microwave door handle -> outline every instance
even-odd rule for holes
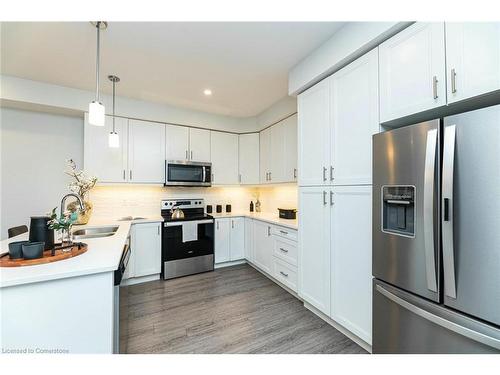
[[[434,213],[435,189],[435,168],[436,158],[437,136],[437,129],[432,129],[427,132],[427,138],[424,175],[424,196],[423,203],[424,207],[423,212],[424,242],[425,260],[426,272],[427,288],[433,292],[437,292],[437,281],[435,260]]]
[[[206,166],[203,166],[202,169],[202,182],[206,182]]]
[[[444,281],[444,295],[452,298],[456,298],[456,287],[455,272],[454,249],[453,206],[454,163],[455,149],[456,125],[450,125],[444,128],[443,170],[442,175],[442,223],[441,221],[442,231],[443,261]]]

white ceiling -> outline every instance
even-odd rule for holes
[[[117,87],[117,95],[163,103],[214,113],[242,117],[257,115],[287,94],[288,72],[292,67],[329,38],[344,23],[336,22],[279,22],[233,23],[112,22],[101,35],[101,89],[107,93],[111,93],[111,84],[106,78],[108,74],[114,74],[122,78]],[[67,22],[7,23],[3,22],[1,33],[1,73],[76,88],[93,90],[95,85],[95,66],[96,32],[89,22]],[[202,91],[209,87],[214,94],[210,97],[205,97]]]

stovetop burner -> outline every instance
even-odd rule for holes
[[[165,222],[180,221],[190,221],[199,220],[212,219],[214,217],[205,213],[204,199],[168,199],[166,200],[162,200],[161,205],[161,214]],[[177,207],[179,207],[184,213],[185,218],[181,219],[172,219],[172,210]]]

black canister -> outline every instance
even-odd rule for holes
[[[206,207],[206,211],[208,214],[212,213],[212,205],[207,205]]]
[[[222,205],[218,204],[217,206],[216,204],[216,213],[222,213]]]
[[[54,231],[48,227],[48,222],[50,221],[50,217],[46,216],[33,216],[31,218],[29,234],[29,242],[45,242],[45,250],[53,249],[54,245]]]
[[[226,213],[231,213],[231,204],[226,204]]]

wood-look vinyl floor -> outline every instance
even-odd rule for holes
[[[367,352],[347,337],[306,309],[300,301],[250,266],[245,264],[216,270],[211,272],[165,281],[161,280],[124,287],[121,300],[123,311],[129,311],[121,320],[122,329],[126,330],[121,339],[121,352],[126,353],[327,353],[365,353]]]

